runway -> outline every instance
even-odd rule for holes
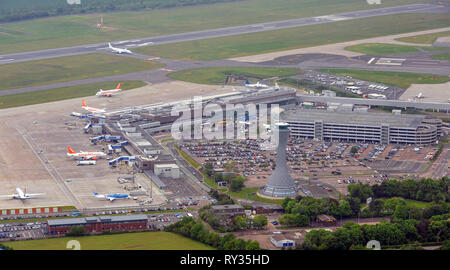
[[[240,26],[206,30],[145,38],[112,42],[114,46],[128,49],[143,46],[152,46],[189,41],[236,35],[276,30],[341,21],[405,13],[422,13],[427,12],[436,13],[449,12],[450,7],[433,4],[414,4],[407,5],[356,11],[312,17],[270,22]],[[0,55],[0,64],[5,64],[45,59],[67,56],[102,52],[106,50],[107,43],[100,43],[44,50],[2,55]]]

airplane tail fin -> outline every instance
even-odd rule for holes
[[[100,195],[98,193],[94,191],[93,194],[96,196]]]
[[[75,153],[69,145],[68,147],[68,151],[70,154],[74,154]]]
[[[116,88],[117,89],[121,89],[121,83],[119,83]]]
[[[249,83],[249,81],[247,79],[245,83],[247,86]]]
[[[112,47],[111,43],[107,43],[109,44],[109,48],[113,48]]]
[[[87,107],[86,103],[85,102],[83,98],[82,103],[82,107]]]

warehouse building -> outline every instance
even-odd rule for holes
[[[217,215],[223,215],[231,217],[242,216],[244,217],[245,215],[245,208],[240,205],[214,205],[216,206],[211,206],[211,210],[212,209],[214,214]]]
[[[72,226],[82,226],[87,233],[117,232],[134,231],[145,231],[148,227],[148,219],[146,215],[126,215],[122,216],[109,216],[91,217],[81,218],[65,219],[47,220],[47,231],[49,235],[64,235],[71,230]]]
[[[288,123],[292,137],[325,140],[337,140],[341,141],[377,143],[388,144],[393,143],[423,145],[427,145],[435,143],[439,136],[442,129],[442,122],[438,119],[430,119],[423,115],[398,115],[383,113],[343,112],[338,111],[332,112],[317,110],[296,109],[296,110],[285,111],[281,116],[282,120]]]
[[[296,246],[296,242],[295,241],[292,237],[285,235],[274,235],[270,237],[270,240],[275,247],[280,248],[287,248]]]

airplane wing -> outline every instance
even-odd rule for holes
[[[0,195],[0,198],[11,198],[17,196],[13,194],[10,195]]]
[[[41,196],[45,195],[45,193],[41,193],[29,194],[28,193],[25,195],[30,196]]]

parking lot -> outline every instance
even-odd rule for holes
[[[44,231],[45,233],[46,223],[37,221],[35,222],[11,223],[0,223],[0,240],[3,241],[18,240],[37,239],[45,237]]]
[[[332,74],[323,73],[315,71],[311,71],[304,74],[295,76],[294,79],[302,79],[319,86],[327,86],[335,88],[343,91],[349,93],[361,96],[372,94],[384,95],[388,99],[396,99],[402,95],[405,89],[400,88],[392,86],[355,79],[349,76],[340,76]],[[318,88],[311,85],[312,88]]]
[[[403,177],[408,174],[415,173],[422,173],[429,161],[429,156],[438,149],[431,147],[418,147],[402,145],[387,145],[363,143],[336,142],[307,140],[290,138],[287,147],[287,161],[290,174],[299,187],[300,193],[305,196],[321,197],[338,195],[333,191],[346,194],[348,184],[363,183],[371,185],[378,184],[392,177]],[[180,146],[201,164],[209,162],[214,165],[215,170],[219,172],[225,168],[227,163],[234,162],[238,172],[247,178],[245,187],[261,187],[265,185],[272,173],[275,164],[276,152],[264,150],[262,140],[248,140],[242,141],[186,143]]]

